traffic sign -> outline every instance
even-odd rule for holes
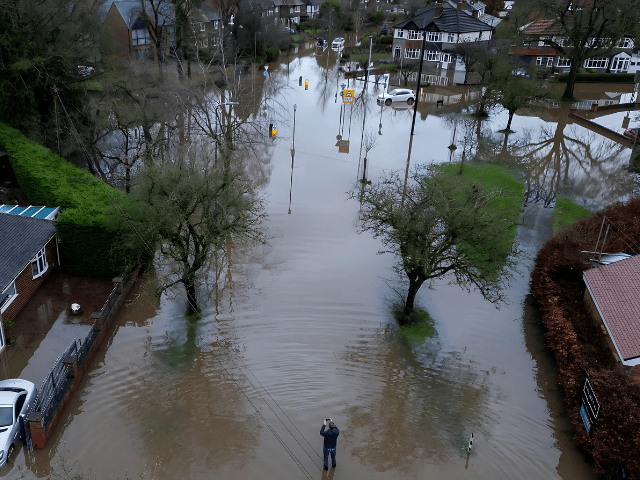
[[[266,70],[263,72],[263,76],[267,77],[268,76],[268,72]]]
[[[354,102],[354,97],[355,91],[353,90],[343,90],[343,103],[348,103],[353,104]]]
[[[267,71],[269,67],[269,65],[264,65],[265,72],[266,71]]]

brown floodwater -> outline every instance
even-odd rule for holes
[[[284,99],[290,118],[296,103],[295,159],[291,161],[292,117],[278,125],[279,138],[265,153],[270,160],[260,173],[267,196],[269,245],[243,250],[229,246],[220,268],[217,289],[211,284],[200,292],[206,303],[203,319],[192,329],[184,319],[184,300],[179,291],[158,301],[144,293],[144,279],[139,281],[46,448],[29,454],[23,447],[0,475],[9,478],[46,478],[52,471],[64,479],[73,468],[89,477],[115,478],[139,473],[143,478],[220,478],[449,479],[472,478],[580,479],[595,478],[583,455],[574,447],[551,356],[545,348],[539,316],[528,296],[528,280],[535,254],[548,237],[554,197],[563,195],[592,208],[632,195],[637,184],[625,169],[629,153],[566,121],[566,112],[550,111],[538,116],[516,116],[506,146],[499,131],[506,125],[506,114],[496,113],[481,125],[470,124],[462,114],[464,106],[448,110],[425,105],[417,120],[410,162],[459,161],[462,153],[512,164],[531,192],[516,236],[524,251],[518,273],[506,293],[507,302],[498,310],[475,292],[467,292],[443,279],[421,289],[417,300],[434,318],[435,337],[414,345],[401,337],[388,309],[395,283],[392,255],[376,255],[382,245],[367,234],[358,235],[358,203],[345,195],[362,176],[361,133],[373,131],[379,144],[369,151],[367,178],[375,180],[383,170],[406,168],[412,111],[377,106],[370,97],[366,119],[361,108],[343,107],[335,95],[339,77],[324,65],[335,65],[335,58],[305,56],[271,72],[290,84]],[[336,470],[322,472],[320,426],[330,416],[340,428]],[[350,141],[349,153],[338,153],[336,134]],[[298,76],[310,79],[309,91],[298,85]],[[472,454],[465,452],[471,433],[475,436]],[[369,90],[376,96],[383,87],[372,85]],[[458,147],[452,155],[447,147],[453,143]]]

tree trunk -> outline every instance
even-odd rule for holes
[[[510,131],[511,127],[512,120],[516,110],[510,111],[512,110],[509,110],[509,114],[507,126],[506,125],[506,130]]]
[[[187,314],[189,315],[196,316],[200,314],[200,309],[197,302],[197,298],[195,281],[192,277],[188,279],[183,281],[186,290],[187,296]]]
[[[574,97],[574,89],[576,80],[577,72],[579,65],[578,63],[572,60],[570,69],[569,76],[565,90],[562,96],[563,99],[568,100],[572,100]]]
[[[409,318],[414,309],[414,303],[416,295],[424,280],[417,276],[413,277],[409,277],[409,287],[407,296],[404,308],[403,316],[400,320],[400,325],[405,326],[409,324]]]

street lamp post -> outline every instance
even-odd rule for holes
[[[291,154],[292,160],[291,167],[290,190],[290,199],[289,203],[288,214],[291,214],[292,191],[292,182],[294,165],[295,147],[295,130],[296,116],[297,104],[294,104],[293,130],[293,136]]]
[[[366,37],[370,39],[370,45],[368,62],[366,68],[365,89],[366,89],[368,85],[369,71],[371,63],[373,37],[371,34],[370,36]]]

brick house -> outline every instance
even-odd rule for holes
[[[623,366],[632,367],[635,374],[640,368],[640,254],[616,262],[590,269],[582,274],[586,287],[584,299],[593,316],[600,325],[607,336],[609,345],[614,355]]]
[[[55,226],[51,220],[5,213],[0,213],[0,329],[4,321],[13,321],[21,310],[31,298],[55,265],[59,263],[59,259]],[[4,330],[0,336],[0,349],[4,347]]]

